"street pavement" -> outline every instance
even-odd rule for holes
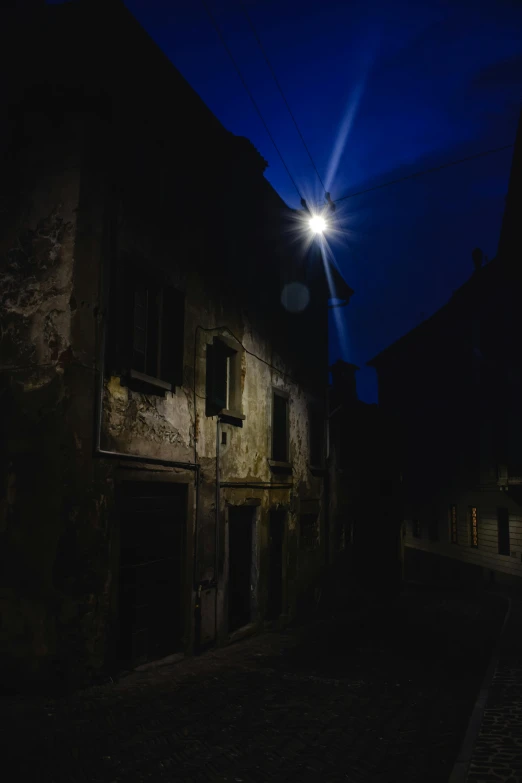
[[[332,602],[325,598],[316,616],[307,624],[257,636],[197,657],[126,676],[118,681],[78,692],[65,698],[6,700],[0,708],[5,723],[3,763],[9,779],[31,783],[134,783],[140,781],[178,781],[182,783],[286,781],[304,783],[366,782],[447,783],[504,617],[505,603],[486,593],[470,596],[408,588],[395,597],[352,593]]]
[[[511,598],[511,608],[495,654],[494,672],[488,693],[479,733],[474,746],[467,778],[468,783],[522,783],[522,597],[514,594]]]

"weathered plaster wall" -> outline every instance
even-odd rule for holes
[[[220,432],[226,432],[227,444],[219,443],[220,482],[250,482],[253,486],[249,493],[260,500],[261,570],[259,586],[264,593],[267,587],[266,547],[262,543],[266,538],[269,509],[282,503],[288,507],[289,551],[293,550],[294,564],[288,602],[291,615],[300,584],[317,575],[323,556],[321,529],[316,550],[302,554],[299,564],[298,549],[300,499],[316,501],[318,512],[321,508],[324,480],[310,473],[308,404],[315,398],[291,379],[271,368],[273,357],[269,340],[251,339],[251,326],[247,320],[238,328],[236,312],[230,311],[230,323],[236,322],[233,331],[246,349],[242,356],[242,410],[245,417],[241,427],[221,422]],[[206,378],[206,346],[216,336],[229,334],[224,330],[196,331],[199,324],[212,324],[205,309],[196,307],[192,301],[186,321],[187,347],[193,346],[196,338],[196,374],[193,365],[194,349],[185,351],[186,379],[196,379],[194,387],[186,385],[171,393],[147,394],[134,391],[125,386],[125,380],[114,376],[107,379],[105,388],[103,442],[106,447],[126,453],[183,462],[196,460],[202,466],[198,523],[198,574],[201,581],[211,581],[219,577],[221,588],[220,601],[224,600],[226,575],[223,571],[225,554],[224,516],[225,490],[220,493],[220,547],[218,575],[215,570],[215,543],[216,417],[207,416],[205,410]],[[276,475],[268,466],[271,455],[271,411],[273,386],[289,393],[290,417],[290,456],[292,467],[290,474]],[[225,492],[229,502],[243,503],[243,491],[229,488]],[[284,490],[262,489],[263,485],[291,483],[291,488]],[[197,441],[194,443],[194,395],[196,400],[197,424]],[[197,298],[199,287],[187,288],[187,296]],[[218,323],[226,325],[228,314],[223,312]],[[260,615],[266,599],[260,596]],[[322,515],[318,513],[318,527],[322,528]]]
[[[54,34],[68,48],[52,53],[57,81],[68,78],[72,84],[24,107],[9,179],[4,180],[2,197],[5,222],[0,233],[0,291],[2,354],[2,448],[0,510],[4,582],[0,587],[0,654],[6,679],[19,672],[55,670],[63,680],[79,678],[106,662],[117,623],[118,521],[114,508],[115,484],[125,466],[113,458],[93,457],[101,340],[106,322],[103,269],[127,251],[170,273],[186,296],[184,382],[174,393],[146,394],[133,391],[116,375],[107,373],[103,396],[101,448],[157,459],[199,463],[200,475],[198,515],[189,516],[190,534],[198,533],[196,580],[219,580],[218,617],[222,636],[225,629],[225,504],[259,501],[259,618],[264,612],[267,571],[268,510],[277,505],[288,509],[288,538],[285,545],[286,610],[291,613],[307,573],[316,574],[321,562],[322,542],[315,552],[300,556],[298,518],[304,503],[320,508],[323,480],[309,474],[307,401],[326,380],[326,308],[322,321],[315,310],[298,323],[279,311],[282,275],[281,224],[273,218],[283,208],[262,177],[264,165],[245,142],[229,135],[180,79],[154,47],[145,48],[143,62],[135,56],[141,33],[136,26],[115,64],[109,27],[90,17],[90,35],[67,34],[59,25]],[[229,328],[250,352],[243,355],[242,394],[245,419],[242,428],[223,425],[230,439],[220,454],[221,481],[251,481],[253,489],[222,488],[218,506],[218,574],[215,568],[216,512],[216,419],[205,415],[206,346],[219,326]],[[285,389],[290,395],[291,476],[274,476],[269,469],[272,385]],[[188,98],[187,124],[179,125],[179,101],[163,101],[166,90]],[[89,61],[93,40],[101,28],[107,47]],[[203,182],[220,195],[218,200],[202,200],[195,183]],[[106,79],[111,99],[98,100],[98,86]],[[171,469],[193,486],[195,472]],[[197,139],[197,146],[181,160],[178,151]],[[292,488],[270,489],[265,484],[292,481]],[[85,38],[90,52],[75,52]],[[73,20],[75,12],[71,6],[62,19]],[[206,612],[211,615],[216,601],[208,599]],[[192,604],[186,606],[190,623],[193,617]],[[96,73],[101,82],[92,89]]]
[[[1,485],[4,490],[0,523],[3,561],[0,606],[0,650],[36,669],[42,659],[55,651],[57,622],[66,599],[54,589],[52,571],[55,549],[64,510],[68,441],[65,423],[68,399],[66,372],[74,356],[71,344],[71,325],[75,304],[73,294],[74,248],[79,198],[79,161],[78,147],[81,125],[77,116],[30,111],[20,107],[20,146],[12,149],[11,166],[3,183],[2,201],[5,206],[0,249],[0,295],[2,411],[1,428]]]

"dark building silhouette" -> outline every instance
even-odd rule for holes
[[[293,617],[320,577],[325,564],[325,426],[329,293],[322,263],[314,246],[306,253],[291,231],[304,231],[299,214],[287,208],[262,175],[267,165],[248,140],[228,133],[119,1],[49,5],[10,18],[3,30],[2,58],[9,64],[8,121],[2,129],[3,165],[0,246],[1,387],[0,524],[2,566],[0,592],[2,679],[27,683],[32,675],[77,682],[101,670],[131,667],[170,655],[184,654]],[[352,292],[333,269],[337,298],[348,299]]]
[[[379,406],[358,400],[356,386],[356,365],[339,360],[331,368],[332,384],[330,389],[329,434],[329,459],[332,559],[337,566],[337,578],[355,583],[367,590],[392,590],[397,588],[402,578],[401,561],[402,490],[398,456],[398,442],[390,422]]]
[[[368,363],[377,369],[379,388],[379,405],[393,420],[399,439],[405,498],[404,530],[407,561],[413,574],[449,578],[466,583],[485,580],[519,580],[522,575],[522,419],[521,356],[522,312],[520,296],[522,253],[520,214],[522,171],[522,132],[519,124],[497,257],[486,263],[479,248],[472,251],[473,274],[440,310]]]

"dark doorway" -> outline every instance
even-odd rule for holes
[[[252,537],[255,507],[249,506],[230,506],[228,515],[229,547],[228,609],[228,630],[232,632],[248,624],[251,620],[252,551]]]
[[[283,552],[284,530],[286,512],[278,509],[271,509],[269,517],[269,580],[268,585],[267,620],[276,620],[280,615],[282,611],[283,591]]]
[[[183,650],[184,617],[182,596],[187,498],[187,485],[167,482],[124,481],[118,486],[117,495],[120,523],[119,635],[119,661],[121,665],[134,666]]]

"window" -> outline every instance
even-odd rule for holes
[[[277,462],[289,463],[289,403],[288,396],[283,392],[274,389],[272,403],[272,459]]]
[[[509,521],[509,514],[507,508],[497,508],[498,550],[498,554],[505,555],[510,555],[510,544]]]
[[[317,405],[311,405],[309,409],[309,447],[310,451],[309,456],[310,465],[316,467],[322,467],[324,463],[324,421],[320,407]]]
[[[182,295],[172,287],[159,281],[148,278],[143,274],[140,279],[135,275],[129,297],[132,296],[131,347],[129,373],[132,378],[170,389],[182,383],[184,302]]]
[[[220,337],[214,339],[212,343],[207,345],[207,365],[206,370],[207,392],[207,414],[212,416],[221,413],[228,415],[232,418],[242,419],[241,392],[241,351],[237,350],[235,341],[230,341],[226,338]]]
[[[310,550],[315,548],[318,543],[318,515],[314,513],[307,513],[305,514],[301,514],[299,519],[300,529],[300,548]]]
[[[457,505],[451,505],[449,509],[450,536],[451,543],[458,544],[458,528],[457,509]]]
[[[419,520],[418,519],[414,519],[413,521],[412,519],[412,533],[413,537],[420,538],[421,536],[421,524]]]
[[[111,288],[110,332],[112,336],[109,352],[111,369],[142,385],[170,390],[183,384],[184,336],[184,295],[170,283],[166,274],[160,271],[150,271],[143,262],[126,262],[114,263]]]
[[[474,548],[478,548],[478,513],[476,507],[470,506],[468,509],[468,515],[470,531],[470,545]]]

